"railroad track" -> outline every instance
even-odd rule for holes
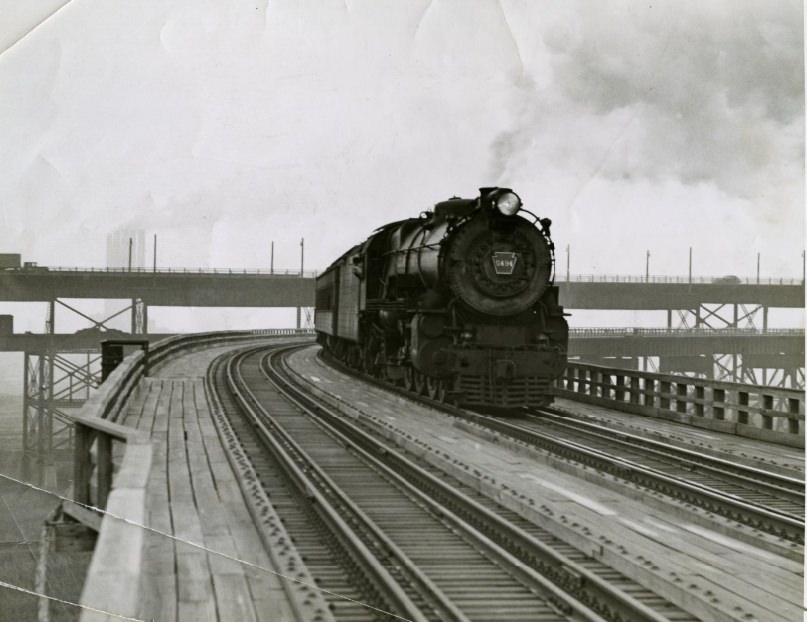
[[[622,432],[609,431],[601,425],[598,435],[593,428],[572,424],[569,417],[564,418],[570,424],[562,427],[556,411],[544,409],[515,418],[504,418],[458,408],[422,395],[415,395],[400,388],[353,371],[328,357],[327,363],[350,375],[389,389],[458,417],[465,419],[526,444],[618,478],[778,538],[793,545],[804,545],[805,522],[804,481],[763,470],[658,443]],[[548,431],[546,423],[551,416],[553,429]],[[666,455],[659,449],[664,446]]]
[[[557,429],[550,432],[531,415],[520,422],[485,417],[483,425],[520,441],[658,493],[797,545],[804,545],[804,492],[797,489],[798,483],[776,475],[757,470],[755,474],[740,474],[745,467],[737,465],[729,472],[721,473],[714,462],[708,472],[705,466],[706,456],[702,462],[689,461],[682,452],[671,458],[676,450],[670,446],[670,454],[665,458],[655,449],[635,443],[623,433],[614,433],[609,440],[603,434],[595,439],[576,430],[571,436],[568,429],[559,434]]]
[[[250,429],[261,430],[262,442],[272,446],[273,458],[245,439],[262,483],[271,487],[270,498],[283,506],[284,524],[321,588],[328,591],[335,619],[394,619],[391,614],[409,620],[688,620],[695,617],[540,529],[424,463],[419,463],[345,417],[318,403],[285,376],[281,354],[250,351],[227,364],[228,383],[245,416],[240,433],[248,440]],[[274,489],[282,479],[293,483],[294,492]],[[344,601],[336,594],[349,594],[352,601]],[[362,611],[357,608],[360,600],[370,606]]]
[[[545,408],[528,415],[529,419],[543,427],[562,432],[562,438],[584,443],[589,447],[605,451],[619,451],[621,456],[674,476],[684,478],[695,484],[720,490],[734,498],[794,517],[803,516],[805,511],[805,486],[804,479],[746,465],[626,432],[616,431],[603,425],[578,419],[551,408]]]
[[[253,516],[270,554],[280,547],[293,547],[297,552],[296,559],[289,561],[273,558],[281,574],[285,591],[299,621],[307,619],[297,603],[296,582],[307,585],[315,584],[327,604],[327,615],[321,618],[325,621],[342,618],[362,622],[372,622],[376,616],[361,602],[369,599],[360,577],[343,563],[344,552],[339,543],[329,537],[329,532],[313,511],[306,492],[295,488],[282,464],[266,451],[260,437],[262,425],[259,419],[250,415],[251,409],[241,410],[236,393],[228,389],[229,368],[243,360],[245,353],[234,357],[226,354],[217,360],[208,373],[208,382],[216,409],[226,420],[223,424],[227,429],[223,436],[229,439],[231,461],[239,478],[242,490],[253,510]],[[275,404],[278,409],[286,408],[286,402],[279,393],[266,392],[267,402]],[[306,565],[310,572],[310,576],[298,572],[298,563]],[[264,517],[268,512],[265,503],[270,503],[272,511],[268,525]]]

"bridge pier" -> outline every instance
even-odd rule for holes
[[[131,334],[136,335],[148,335],[148,307],[146,302],[141,298],[131,298]]]

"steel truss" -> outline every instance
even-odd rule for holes
[[[25,478],[47,488],[55,490],[58,486],[55,466],[57,458],[72,456],[73,436],[72,416],[68,413],[81,407],[101,381],[101,364],[100,341],[110,329],[106,326],[112,319],[131,310],[133,335],[147,334],[147,305],[140,299],[133,299],[131,305],[99,321],[60,300],[48,302],[44,331],[51,337],[45,350],[36,352],[24,351],[23,446],[23,470]],[[98,331],[99,349],[70,349],[60,348],[55,336],[55,313],[57,304],[91,322],[92,326],[85,330]]]
[[[715,379],[761,386],[771,386],[783,388],[803,389],[805,385],[805,368],[791,367],[751,367],[744,364],[742,355],[734,354],[715,355]]]
[[[296,307],[296,329],[314,329],[314,307]],[[303,320],[303,315],[304,317],[304,323]]]
[[[737,304],[717,304],[701,304],[697,309],[673,310],[668,310],[668,327],[681,329],[698,328],[749,328],[767,330],[768,312],[768,307],[759,305]],[[674,312],[678,314],[678,325],[674,327],[671,316]],[[761,327],[758,317],[761,313]]]
[[[709,328],[715,329],[732,328],[756,329],[765,332],[768,328],[768,307],[762,305],[746,304],[702,304],[694,309],[668,310],[668,328],[684,329]],[[718,380],[750,384],[803,389],[805,385],[805,371],[803,367],[764,366],[754,365],[753,358],[750,365],[746,365],[741,354],[727,353],[713,356],[713,370],[711,375],[691,371],[687,375],[706,376]],[[677,314],[678,325],[673,324],[673,313]]]

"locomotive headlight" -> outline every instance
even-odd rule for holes
[[[522,206],[519,196],[512,192],[506,192],[496,198],[496,207],[504,216],[511,216],[517,213]]]

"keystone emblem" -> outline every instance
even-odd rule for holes
[[[516,264],[517,256],[514,252],[495,251],[492,256],[492,259],[495,271],[497,275],[512,275]]]

